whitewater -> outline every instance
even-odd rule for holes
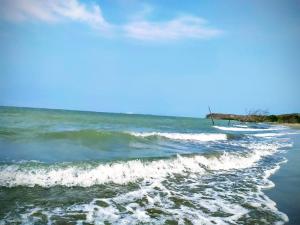
[[[264,190],[272,188],[276,185],[269,179],[279,169],[282,164],[287,162],[285,155],[293,146],[293,139],[298,133],[286,127],[263,124],[244,124],[234,123],[228,127],[226,121],[218,121],[217,126],[211,126],[209,119],[120,114],[0,107],[0,193],[1,197],[0,224],[62,224],[66,223],[77,224],[284,224],[289,220],[287,215],[277,209],[276,203],[265,194]]]

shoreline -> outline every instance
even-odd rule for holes
[[[275,125],[276,125],[276,124],[285,126],[295,129],[300,129],[300,123],[271,123]]]
[[[233,120],[243,122],[253,122],[258,123],[262,122],[266,123],[283,124],[281,123],[294,124],[300,124],[300,113],[281,114],[277,115],[272,114],[272,115],[267,114],[264,112],[256,111],[258,112],[253,112],[252,114],[242,115],[235,114],[215,113],[211,113],[206,115],[206,118],[209,119],[230,120],[228,121]]]
[[[286,152],[284,156],[288,159],[287,163],[281,164],[279,170],[269,178],[275,184],[275,188],[264,190],[267,196],[268,196],[276,203],[276,207],[282,212],[288,215],[289,221],[285,224],[290,225],[300,225],[300,203],[299,205],[300,199],[299,189],[300,185],[300,161],[300,134],[291,137],[294,142],[293,147]],[[300,129],[300,125],[297,125],[296,129]]]

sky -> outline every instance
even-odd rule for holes
[[[93,111],[203,117],[208,111],[208,105],[216,112],[244,114],[250,110],[259,109],[267,110],[272,114],[300,112],[300,0],[255,0],[251,1],[229,0],[218,1],[212,0],[164,0],[140,1],[134,0],[100,0],[96,1],[78,0],[0,0],[0,105],[83,110]]]

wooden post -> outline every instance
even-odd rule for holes
[[[211,110],[209,106],[208,106],[210,114],[211,119],[212,121],[213,126],[214,124],[214,122]]]

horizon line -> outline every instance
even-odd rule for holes
[[[187,118],[202,119],[206,119],[205,117],[206,115],[203,117],[183,116],[181,114],[180,116],[172,115],[166,115],[152,114],[140,113],[118,112],[100,111],[84,110],[78,109],[60,108],[52,108],[42,107],[26,106],[8,105],[0,105],[0,109],[2,107],[19,108],[32,109],[51,110],[70,111],[83,112],[98,113],[115,114],[134,115],[144,116],[163,117],[174,117]]]

